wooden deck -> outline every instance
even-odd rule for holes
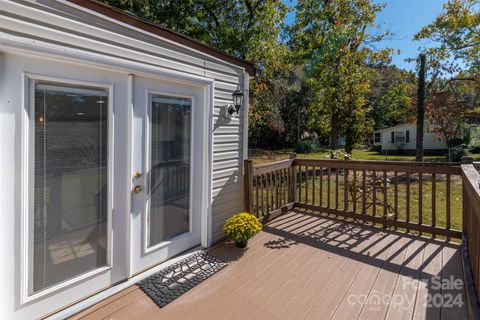
[[[133,286],[76,315],[73,319],[242,319],[449,319],[467,319],[464,291],[461,256],[457,245],[404,234],[376,229],[354,223],[323,217],[302,211],[293,211],[270,222],[261,233],[251,240],[246,250],[237,249],[227,242],[211,248],[211,254],[231,264],[226,268],[163,308],[158,308],[138,287]],[[436,286],[440,279],[452,279],[462,282],[461,289]]]

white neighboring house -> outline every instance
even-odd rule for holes
[[[373,137],[374,146],[381,147],[381,151],[389,151],[412,150],[416,150],[416,134],[417,128],[416,123],[407,123],[379,130],[374,132]],[[424,150],[448,150],[445,139],[439,139],[436,133],[425,131],[424,134]],[[429,127],[426,123],[425,128]]]
[[[10,1],[2,0],[0,20],[0,136],[0,214],[2,219],[0,233],[0,319],[38,319],[51,315],[64,318],[134,283],[160,264],[192,248],[207,247],[223,237],[222,227],[225,219],[243,209],[242,194],[243,160],[247,158],[249,76],[255,74],[253,65],[169,30],[144,21],[94,1],[84,0],[48,0]],[[229,106],[237,111],[235,115],[225,112]]]

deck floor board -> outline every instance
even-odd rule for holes
[[[461,257],[458,245],[376,228],[301,211],[292,211],[266,224],[262,232],[250,241],[247,250],[238,249],[226,242],[210,248],[210,254],[230,263],[227,267],[186,293],[163,308],[159,308],[135,285],[71,317],[76,320],[122,319],[243,319],[424,319],[465,319],[467,315],[465,304],[451,308],[427,305],[429,295],[442,294],[460,295],[465,303],[464,289],[438,289],[429,281],[420,281],[437,276],[441,279],[463,279]],[[377,297],[396,297],[388,301],[375,301]]]

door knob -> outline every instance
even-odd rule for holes
[[[144,189],[140,186],[138,185],[134,187],[133,190],[134,193],[139,193]]]

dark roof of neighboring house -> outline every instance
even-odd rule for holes
[[[255,67],[253,63],[236,57],[204,44],[194,39],[159,25],[150,22],[144,19],[134,16],[108,5],[95,0],[69,0],[70,2],[80,6],[105,15],[119,21],[170,40],[215,57],[244,68],[250,75],[254,75],[255,71]]]
[[[394,129],[398,127],[401,127],[407,125],[415,125],[416,127],[416,122],[406,122],[408,123],[399,124],[394,126],[388,127],[387,127],[380,129],[379,129],[374,132],[379,132],[381,131]]]

